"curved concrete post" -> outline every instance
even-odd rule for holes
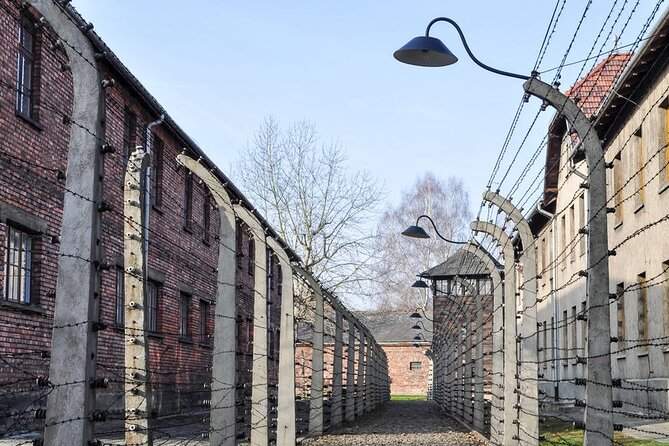
[[[330,426],[332,427],[342,423],[342,383],[343,379],[342,375],[343,363],[343,310],[338,303],[333,305],[336,313],[335,320],[335,341],[333,359],[333,369],[332,400]]]
[[[124,181],[124,290],[125,302],[124,318],[125,412],[125,443],[153,445],[152,432],[149,423],[150,408],[148,404],[150,399],[148,395],[149,361],[148,339],[144,317],[147,303],[143,270],[145,264],[144,251],[142,247],[142,228],[140,222],[145,221],[142,217],[143,206],[140,181],[148,160],[145,152],[137,149],[131,155],[127,165]]]
[[[373,366],[375,351],[374,339],[369,332],[366,332],[367,346],[365,357],[365,369],[364,392],[364,412],[367,413],[371,411],[372,407],[372,397],[373,375]]]
[[[252,232],[255,240],[254,308],[253,315],[253,324],[254,328],[253,345],[252,387],[251,402],[251,446],[267,446],[269,442],[269,413],[268,400],[269,396],[268,379],[268,335],[267,304],[267,244],[264,229],[257,218],[249,211],[238,203],[232,206],[236,214],[248,225]]]
[[[365,342],[366,334],[361,324],[358,328],[359,337],[358,346],[359,344],[358,354],[358,359],[356,389],[356,417],[362,416],[364,413],[364,389],[365,391],[364,379],[365,357],[366,353]]]
[[[49,0],[29,0],[28,2],[40,12],[59,36],[70,44],[65,47],[72,71],[73,99],[71,119],[78,124],[70,126],[65,187],[70,192],[64,194],[61,234],[49,375],[49,383],[52,387],[47,399],[45,445],[83,445],[93,441],[94,428],[89,416],[95,411],[95,392],[88,382],[97,375],[97,334],[90,327],[99,319],[99,300],[96,296],[101,282],[96,267],[100,258],[98,243],[100,235],[100,217],[97,206],[101,201],[103,161],[99,141],[104,140],[104,129],[105,103],[100,74],[95,64],[94,51],[90,42],[56,2]]]
[[[586,405],[584,417],[585,427],[584,441],[586,445],[609,445],[613,436],[613,418],[609,412],[612,402],[610,339],[611,335],[609,299],[608,230],[607,226],[606,169],[603,149],[599,137],[590,121],[573,101],[548,84],[534,78],[527,81],[523,86],[526,92],[548,102],[562,114],[579,136],[588,168],[588,250],[589,254],[587,269],[587,361],[585,377],[586,383],[585,395]]]
[[[267,238],[267,243],[277,256],[281,265],[282,283],[279,352],[277,420],[277,446],[293,446],[296,442],[295,376],[295,342],[294,317],[293,270],[288,256],[282,246],[272,238]]]
[[[503,441],[504,446],[518,444],[518,426],[514,423],[517,419],[517,383],[516,379],[517,355],[516,332],[516,302],[515,295],[516,289],[514,264],[515,260],[513,247],[510,239],[503,229],[489,222],[475,221],[471,224],[472,231],[485,233],[489,235],[501,245],[505,264],[504,285],[504,372],[503,376],[504,392]]]
[[[218,445],[234,445],[236,440],[235,386],[236,382],[236,292],[235,284],[236,278],[236,221],[230,198],[223,184],[203,164],[181,153],[176,159],[178,163],[188,169],[205,183],[217,206],[220,219],[217,284],[212,362],[212,375],[210,421],[210,443]]]
[[[480,407],[481,411],[480,416],[482,423],[483,407],[482,394],[476,394],[475,382],[473,382],[472,377],[474,370],[474,365],[480,362],[482,370],[482,354],[472,361],[473,339],[472,319],[471,316],[473,308],[464,308],[465,324],[467,332],[464,347],[463,369],[464,379],[464,420],[474,426],[477,417],[475,412],[476,408],[473,403],[472,396],[475,401],[481,397],[481,402]],[[479,308],[480,306],[480,295],[477,289],[473,287],[469,281],[456,275],[453,280],[466,289],[469,296],[473,297]],[[481,326],[476,327],[477,339],[477,352],[479,345],[483,346],[480,338]],[[469,306],[469,303],[460,303],[465,307]],[[481,314],[477,307],[478,314]]]
[[[473,392],[472,422],[473,427],[480,432],[484,432],[484,412],[485,410],[483,386],[483,314],[482,297],[478,289],[474,288],[467,280],[461,280],[463,284],[474,298],[474,313],[476,316],[474,325],[476,334],[475,347],[475,357],[472,364],[473,386]],[[471,359],[471,352],[472,334],[470,329],[469,339],[470,351],[470,361]],[[470,327],[473,325],[471,319],[469,322]],[[472,312],[467,312],[468,317]]]
[[[489,255],[481,250],[478,245],[472,244],[468,244],[463,247],[466,251],[475,256],[484,264],[491,276],[493,293],[492,334],[492,380],[490,433],[492,444],[502,444],[501,434],[503,430],[503,393],[502,395],[503,384],[502,380],[504,355],[503,350],[503,300],[502,275]]]
[[[498,194],[491,191],[485,191],[483,200],[494,204],[506,214],[513,222],[518,230],[523,248],[521,260],[523,283],[521,289],[521,310],[519,334],[520,341],[519,356],[519,369],[520,384],[519,403],[523,410],[519,412],[519,438],[520,444],[534,445],[539,435],[538,391],[537,314],[537,302],[536,297],[537,289],[536,252],[534,237],[527,222],[519,211],[510,201]]]
[[[348,328],[347,357],[346,386],[345,413],[344,421],[353,421],[355,418],[355,326],[352,318],[349,314],[347,318]]]
[[[315,304],[315,313],[312,343],[312,372],[310,401],[309,424],[309,436],[320,436],[323,432],[323,397],[324,375],[324,304],[323,291],[319,283],[304,269],[295,265],[295,270],[306,279],[314,292]]]

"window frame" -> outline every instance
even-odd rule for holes
[[[192,232],[193,208],[193,176],[191,172],[186,172],[184,179],[184,200],[183,207],[184,229],[188,232]]]
[[[153,135],[152,153],[151,160],[153,167],[151,174],[152,187],[151,188],[151,204],[156,208],[161,208],[163,203],[163,187],[164,165],[164,141],[156,135]]]
[[[36,23],[34,19],[26,14],[22,14],[20,20],[19,27],[17,51],[16,91],[15,110],[16,114],[30,121],[37,121],[36,106],[36,88],[37,72],[36,67],[37,45],[38,33],[35,26]],[[30,43],[26,47],[25,36],[30,35]],[[29,72],[26,76],[26,66]]]
[[[180,341],[185,342],[192,342],[191,334],[190,319],[190,315],[192,299],[192,295],[182,291],[180,292],[179,311],[179,337]]]
[[[199,299],[199,340],[200,344],[205,345],[211,345],[211,334],[208,325],[209,316],[211,311],[211,302],[205,299]]]
[[[34,289],[35,285],[35,276],[34,272],[35,258],[35,245],[36,234],[20,226],[9,223],[7,223],[6,227],[4,244],[3,249],[3,282],[2,301],[11,304],[28,307],[36,304]],[[10,276],[14,277],[15,273],[10,274],[10,268],[18,271],[18,279],[13,281],[14,283],[10,285]],[[16,240],[12,235],[17,233],[19,245],[18,248],[12,248],[12,241]],[[10,254],[11,251],[18,251],[18,253]],[[18,254],[18,259],[13,258]],[[28,255],[24,255],[27,251]]]
[[[160,333],[160,321],[159,317],[160,307],[161,287],[159,283],[151,280],[146,282],[146,302],[145,323],[146,331],[149,333],[156,334]]]
[[[410,361],[409,366],[409,370],[412,371],[419,371],[423,369],[423,366],[422,361]]]

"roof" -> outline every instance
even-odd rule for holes
[[[91,29],[84,33],[91,43],[96,52],[102,56],[104,61],[115,71],[116,71],[144,103],[148,109],[152,109],[156,116],[164,115],[165,119],[163,125],[170,129],[178,139],[180,139],[189,150],[195,153],[195,158],[201,158],[201,162],[210,168],[215,175],[219,178],[233,198],[238,199],[242,205],[251,211],[255,210],[254,206],[206,154],[188,134],[173,120],[162,106],[120,60],[100,37]],[[256,211],[255,215],[266,230],[286,251],[291,260],[300,261],[299,257],[287,243],[282,239],[265,219]],[[86,21],[71,4],[67,3],[64,9],[80,29],[88,29]]]
[[[372,311],[356,312],[356,314],[369,330],[379,344],[401,342],[418,342],[413,339],[419,333],[421,332],[426,342],[432,342],[432,322],[424,317],[417,319],[409,317],[414,312],[403,310],[397,311]],[[421,321],[419,325],[423,325],[425,329],[417,330],[410,328]],[[426,316],[431,317],[430,312]]]
[[[461,248],[443,262],[421,273],[421,277],[425,277],[431,279],[448,278],[456,276],[486,276],[490,274],[486,267],[486,264],[476,255],[463,248]],[[487,251],[483,247],[478,247],[495,263],[496,267],[501,269],[502,265]]]
[[[593,70],[575,84],[566,94],[573,99],[580,98],[579,104],[589,118],[594,118],[594,126],[605,149],[624,125],[639,103],[669,64],[669,8],[658,21],[641,48],[635,53],[616,53],[610,55],[596,66]],[[557,192],[558,174],[562,140],[567,128],[562,115],[557,112],[549,129],[549,140],[546,158],[546,172],[544,188],[544,203],[541,207],[551,213],[554,208]],[[536,221],[532,232],[537,233],[548,220],[539,216],[534,210],[530,217]]]
[[[565,95],[576,101],[587,117],[589,118],[597,113],[610,92],[613,85],[632,57],[632,53],[615,53],[610,55],[595,66],[587,75],[582,78],[571,88],[565,92]]]

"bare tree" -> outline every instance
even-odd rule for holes
[[[308,122],[295,122],[283,132],[275,119],[267,117],[243,153],[234,170],[240,187],[274,227],[283,239],[301,256],[306,270],[312,273],[324,286],[345,296],[369,288],[363,283],[370,279],[370,266],[374,253],[373,233],[368,223],[375,220],[378,207],[384,192],[375,179],[366,171],[351,172],[347,169],[345,156],[338,141],[325,142],[318,136],[315,126]]]
[[[417,279],[416,275],[442,262],[456,251],[457,246],[443,241],[436,236],[432,227],[427,220],[421,220],[421,226],[431,235],[431,239],[415,239],[402,236],[401,232],[410,225],[414,225],[418,217],[423,214],[430,216],[436,224],[439,233],[451,240],[462,240],[467,237],[471,220],[468,195],[465,191],[461,180],[453,178],[444,181],[437,179],[431,172],[427,172],[408,190],[403,192],[399,205],[395,207],[389,206],[381,216],[377,230],[378,251],[383,254],[376,265],[379,288],[377,303],[378,307],[412,309],[429,305],[431,294],[423,289],[411,289],[411,284]]]

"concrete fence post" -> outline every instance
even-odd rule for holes
[[[49,382],[52,387],[47,398],[47,404],[44,441],[47,446],[82,445],[94,441],[94,428],[92,418],[95,408],[95,391],[90,384],[97,374],[97,334],[92,328],[99,318],[99,301],[100,279],[96,266],[101,265],[99,246],[100,238],[100,214],[97,207],[102,204],[103,157],[100,147],[105,138],[103,123],[105,114],[105,103],[100,74],[95,64],[94,51],[90,42],[56,2],[49,0],[28,0],[41,13],[58,36],[71,44],[65,46],[72,73],[73,95],[71,118],[77,125],[70,125],[65,186],[60,234],[60,245],[49,376]]]
[[[347,359],[347,369],[345,411],[345,421],[353,421],[355,418],[355,326],[350,316],[347,318],[348,328]]]
[[[515,293],[516,289],[515,278],[515,257],[510,238],[503,229],[489,222],[476,221],[471,224],[472,231],[486,233],[498,242],[502,249],[504,261],[504,340],[503,387],[504,391],[503,438],[502,445],[518,445],[517,408],[518,401],[517,396],[516,368],[517,364],[516,323],[516,306]]]
[[[535,78],[531,78],[523,86],[526,92],[547,102],[563,115],[578,135],[588,168],[588,230],[587,301],[587,360],[585,377],[586,383],[585,395],[586,405],[584,417],[585,424],[584,443],[589,446],[609,445],[613,436],[613,418],[607,410],[612,407],[612,386],[610,341],[611,333],[610,321],[608,241],[606,179],[606,165],[602,145],[592,123],[574,101],[563,94],[556,88]]]
[[[253,326],[253,353],[251,405],[251,446],[267,446],[269,442],[269,406],[268,365],[268,344],[267,295],[267,244],[264,230],[255,215],[240,204],[234,204],[234,209],[237,214],[248,226],[251,230],[255,241],[254,245],[255,253],[254,295]]]
[[[503,412],[502,408],[503,404],[502,390],[503,384],[503,363],[504,359],[503,344],[503,310],[502,306],[503,300],[502,275],[496,266],[489,254],[485,253],[476,245],[469,244],[464,246],[468,252],[474,255],[484,264],[486,269],[491,276],[493,295],[492,330],[492,385],[490,427],[490,436],[492,444],[502,444],[501,433],[503,429]]]
[[[295,342],[294,317],[293,270],[289,259],[285,251],[275,239],[267,238],[268,244],[277,255],[281,265],[282,280],[281,295],[281,308],[279,350],[278,390],[277,413],[277,446],[293,446],[296,442],[296,417],[295,394]]]
[[[356,417],[362,416],[364,412],[364,379],[365,357],[365,333],[361,326],[358,327],[359,338],[358,343],[359,347],[358,352],[358,360],[356,388]]]
[[[236,440],[235,386],[236,382],[236,293],[235,285],[236,277],[236,222],[232,204],[225,188],[218,178],[213,175],[208,168],[197,161],[181,153],[177,158],[177,162],[187,168],[195,175],[202,180],[209,190],[218,210],[220,219],[218,264],[212,358],[211,402],[210,417],[210,442],[217,445],[230,446],[235,444]]]
[[[494,204],[505,213],[516,226],[521,240],[523,250],[521,257],[522,275],[520,325],[519,332],[519,378],[520,382],[519,395],[519,408],[518,412],[519,428],[519,441],[521,445],[535,445],[539,436],[538,389],[538,364],[537,341],[538,337],[537,322],[537,303],[536,252],[534,237],[528,224],[518,209],[507,199],[491,191],[485,191],[483,200]]]
[[[335,307],[336,314],[335,321],[335,340],[333,364],[333,379],[332,396],[331,419],[330,425],[335,426],[342,423],[342,383],[343,379],[342,375],[343,363],[343,317],[342,308]]]
[[[323,291],[319,283],[315,280],[311,274],[299,266],[295,266],[295,270],[299,272],[308,282],[313,292],[315,306],[314,309],[314,319],[312,343],[312,373],[310,399],[309,424],[309,436],[322,436],[324,423],[323,419],[324,399],[323,391],[324,383],[324,300]]]
[[[153,445],[152,432],[149,425],[150,408],[147,404],[150,400],[147,386],[150,376],[148,344],[148,338],[146,334],[145,313],[147,302],[143,268],[145,264],[144,253],[142,247],[142,213],[141,180],[148,158],[143,150],[136,150],[131,155],[127,165],[124,182],[124,286],[125,308],[124,312],[125,414],[125,443]]]

